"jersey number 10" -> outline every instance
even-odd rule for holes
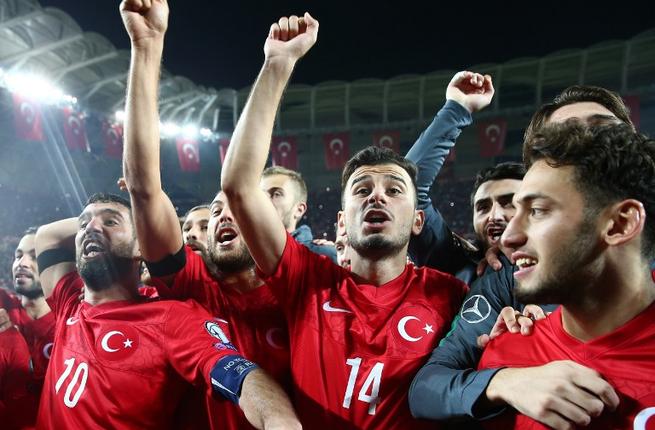
[[[379,393],[384,363],[377,362],[371,369],[363,384],[358,396],[358,400],[369,404],[368,411],[368,415],[374,415],[376,411],[376,407],[379,400]],[[342,406],[347,409],[350,409],[355,385],[357,380],[362,359],[358,357],[345,360],[346,364],[352,367],[351,369]]]
[[[70,382],[68,384],[63,397],[64,403],[69,409],[75,407],[84,391],[88,377],[88,364],[82,361],[77,367]],[[55,390],[57,394],[67,378],[71,374],[75,362],[75,358],[71,358],[64,361],[66,368],[56,383]],[[73,396],[73,390],[78,383],[79,382],[77,389]]]

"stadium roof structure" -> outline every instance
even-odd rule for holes
[[[0,0],[0,66],[7,72],[34,73],[49,79],[77,99],[84,108],[110,115],[123,108],[130,52],[116,49],[103,35],[85,31],[67,14],[59,9],[43,7],[35,0]],[[560,51],[540,58],[521,58],[501,64],[474,65],[468,69],[492,74],[497,92],[492,108],[485,111],[486,115],[532,110],[564,88],[575,83],[599,85],[625,94],[654,92],[655,85],[655,30],[649,30],[625,41],[608,41],[582,49]],[[423,122],[431,117],[445,96],[445,89],[454,71],[439,71],[424,75],[402,75],[388,80],[364,79],[351,82],[329,81],[313,86],[293,85],[288,88],[277,121],[277,132],[311,132],[327,130],[392,126],[410,122]],[[190,123],[216,131],[231,132],[248,95],[249,87],[241,90],[207,88],[195,84],[188,79],[163,70],[159,102],[162,122]]]

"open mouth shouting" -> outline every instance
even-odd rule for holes
[[[491,223],[486,226],[485,231],[487,240],[490,245],[499,245],[501,237],[506,228],[507,224]]]
[[[374,230],[381,230],[392,222],[392,218],[388,212],[384,210],[380,209],[368,209],[364,214],[363,221],[363,225],[365,229]]]
[[[219,228],[215,237],[217,244],[221,247],[228,247],[233,244],[237,237],[238,237],[238,233],[236,229],[229,224],[225,224]]]
[[[102,243],[100,239],[96,237],[89,237],[82,242],[82,257],[88,260],[96,258],[101,256],[105,254],[106,250],[106,246]]]

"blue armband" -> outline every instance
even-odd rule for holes
[[[242,384],[245,378],[251,371],[260,368],[256,364],[239,355],[229,355],[222,358],[215,364],[210,373],[212,387],[213,391],[219,394],[238,405]]]

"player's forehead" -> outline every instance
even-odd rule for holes
[[[539,160],[532,165],[526,174],[519,188],[514,196],[514,202],[519,205],[524,205],[536,199],[541,199],[555,202],[560,201],[568,205],[573,203],[572,198],[574,194],[579,194],[574,184],[574,168],[571,166],[563,166],[555,168],[550,166],[543,160]]]
[[[408,186],[413,182],[406,170],[397,164],[389,163],[390,164],[370,165],[359,166],[352,174],[348,180],[348,184],[347,188],[351,188],[355,184],[364,181],[369,181],[374,182],[384,180],[398,181]]]
[[[561,123],[573,118],[576,118],[586,123],[590,117],[606,117],[616,119],[618,122],[618,118],[611,111],[601,104],[594,102],[577,102],[560,107],[552,113],[548,119],[547,123]]]
[[[35,234],[25,234],[20,240],[16,248],[16,251],[21,251],[19,252],[27,253],[33,251],[35,248]]]
[[[86,206],[80,215],[78,219],[87,219],[92,217],[101,215],[110,216],[116,216],[128,221],[130,220],[130,212],[128,208],[121,204],[113,202],[95,202],[97,203],[92,203]]]
[[[210,211],[209,208],[199,208],[188,214],[185,219],[184,224],[192,224],[207,221],[209,218]]]
[[[515,194],[518,190],[522,181],[517,179],[502,179],[498,180],[493,180],[487,181],[481,184],[476,191],[474,198],[474,204],[484,200],[496,200],[500,197]]]
[[[266,191],[275,188],[290,189],[293,185],[291,178],[287,175],[279,173],[262,176],[260,183],[260,188]]]

